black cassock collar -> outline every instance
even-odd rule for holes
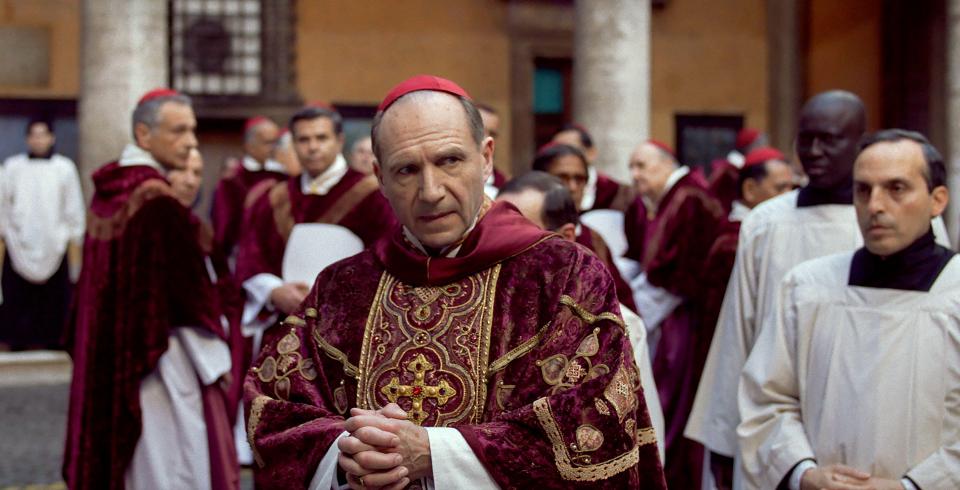
[[[855,286],[928,292],[955,253],[951,250],[939,245],[935,241],[932,230],[929,231],[903,250],[884,258],[870,252],[864,247],[855,252],[851,265],[848,285]]]

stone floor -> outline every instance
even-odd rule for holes
[[[22,353],[0,353],[0,490],[61,490],[66,488],[62,480],[60,468],[62,460],[69,392],[70,361],[66,354],[55,352],[26,352]],[[248,468],[241,472],[241,489],[252,489],[252,474]]]

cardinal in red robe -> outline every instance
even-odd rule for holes
[[[238,239],[245,212],[257,199],[277,182],[286,179],[285,166],[273,159],[279,136],[279,128],[274,122],[264,116],[255,116],[246,122],[244,128],[244,141],[243,146],[245,154],[239,161],[231,163],[215,189],[211,211],[211,220],[214,230],[214,238],[217,249],[226,257],[231,257]]]
[[[509,203],[492,204],[484,197],[483,184],[492,169],[493,141],[478,130],[480,118],[463,88],[438,77],[418,76],[396,87],[382,103],[373,127],[380,183],[400,222],[371,249],[324,269],[302,306],[284,321],[281,334],[267,346],[247,379],[248,431],[257,459],[257,484],[265,487],[303,487],[309,483],[324,489],[340,483],[369,487],[432,481],[439,488],[665,488],[653,433],[613,285],[604,265],[592,253],[530,223]],[[374,469],[371,460],[391,463]]]
[[[376,177],[350,169],[341,153],[343,144],[342,119],[338,112],[324,107],[308,106],[293,116],[290,125],[294,146],[304,173],[280,182],[261,195],[247,211],[237,253],[236,273],[248,295],[244,323],[249,324],[259,315],[267,317],[261,324],[268,327],[274,323],[267,309],[274,308],[285,314],[291,312],[304,298],[309,284],[286,284],[281,277],[283,258],[287,241],[294,226],[300,223],[328,223],[344,226],[355,234],[368,246],[395,223],[394,215],[379,189]]]
[[[74,362],[63,473],[69,488],[122,488],[126,485],[160,487],[239,488],[230,417],[237,412],[229,397],[230,374],[239,375],[230,359],[231,334],[240,331],[227,278],[211,273],[212,234],[176,197],[164,175],[168,169],[183,166],[196,143],[193,130],[196,125],[189,99],[167,88],[150,92],[140,100],[133,116],[137,144],[127,145],[120,160],[106,165],[93,174],[95,192],[90,210],[84,248],[84,262],[68,327],[69,350]],[[167,426],[158,411],[161,405],[182,417]],[[141,405],[148,389],[168,393]],[[181,379],[166,377],[180,368]],[[205,433],[193,429],[206,426]]]
[[[712,336],[714,326],[702,322],[702,303],[707,290],[713,286],[704,282],[704,262],[725,218],[722,208],[710,195],[703,182],[676,161],[671,149],[662,143],[649,141],[639,145],[632,155],[630,165],[638,189],[649,205],[648,220],[645,226],[642,267],[645,278],[642,290],[666,299],[657,302],[655,312],[639,307],[648,325],[659,325],[660,339],[655,351],[653,369],[666,422],[666,470],[668,485],[674,488],[699,488],[703,456],[701,445],[684,438],[682,434],[695,394]]]

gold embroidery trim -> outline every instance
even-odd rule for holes
[[[560,299],[560,304],[569,307],[573,312],[587,323],[592,324],[602,320],[608,320],[614,322],[622,328],[626,327],[620,316],[609,312],[605,312],[598,314],[594,314],[590,312],[577,303],[573,298],[567,295],[563,295]]]
[[[291,326],[302,327],[306,325],[306,321],[294,315],[289,315],[284,319],[282,323]]]
[[[532,337],[522,343],[499,358],[489,365],[488,377],[503,369],[513,361],[525,355],[534,349],[541,341],[550,323],[547,323]]]
[[[540,423],[547,435],[553,447],[556,465],[561,476],[564,480],[581,481],[597,481],[609,478],[623,472],[636,465],[639,460],[639,446],[635,445],[631,450],[613,459],[601,463],[575,466],[573,465],[562,436],[554,418],[547,398],[539,398],[533,404],[533,409]]]
[[[497,288],[499,276],[502,264],[499,263],[494,266],[487,283],[487,297],[484,303],[486,317],[483,321],[483,327],[480,333],[481,334],[480,349],[478,353],[480,368],[479,376],[476,380],[477,388],[477,399],[474,410],[474,420],[479,421],[482,417],[487,395],[487,381],[489,374],[489,360],[492,326],[494,314],[495,296]]]
[[[313,330],[313,337],[319,348],[331,358],[341,363],[346,374],[356,379],[358,375],[359,369],[356,365],[350,363],[346,354],[332,345],[325,341],[317,330]]]
[[[253,455],[256,462],[261,468],[265,466],[264,462],[258,451],[255,441],[255,432],[261,418],[265,405],[271,398],[265,395],[258,395],[253,401],[251,405],[250,417],[247,422],[247,429],[248,441],[252,450]]]
[[[641,446],[652,444],[656,444],[657,440],[655,429],[651,427],[648,427],[637,430],[636,436],[637,444]]]
[[[339,198],[335,204],[314,221],[318,223],[329,223],[334,224],[338,223],[357,207],[360,203],[375,191],[379,189],[379,180],[373,175],[368,175],[354,184],[350,189]]]
[[[363,335],[359,365],[357,372],[358,385],[356,406],[363,409],[370,409],[371,407],[366,406],[364,395],[363,380],[367,377],[363,367],[367,365],[367,361],[370,355],[369,349],[372,333],[374,329],[374,322],[380,309],[380,303],[384,290],[389,278],[389,275],[385,270],[381,276],[376,292],[373,297]]]

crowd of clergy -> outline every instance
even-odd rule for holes
[[[960,269],[941,218],[948,202],[944,158],[921,133],[895,129],[867,133],[865,107],[855,94],[837,90],[814,95],[801,109],[793,148],[770,148],[761,130],[746,128],[737,133],[735,149],[707,167],[687,167],[667,143],[639,138],[628,162],[601,162],[588,127],[565,124],[520,174],[509,180],[494,167],[500,117],[451,80],[418,75],[392,88],[377,109],[370,135],[356,141],[345,156],[343,118],[330,104],[309,104],[281,123],[252,116],[243,128],[243,155],[228,162],[215,188],[209,217],[194,212],[204,173],[190,98],[168,88],[142,96],[131,116],[132,137],[122,154],[93,173],[93,200],[85,211],[75,164],[54,152],[53,126],[32,120],[26,128],[27,153],[9,158],[0,170],[0,231],[4,242],[0,341],[15,349],[63,346],[74,359],[63,472],[68,488],[236,489],[241,466],[251,467],[258,488],[385,488],[960,489]],[[613,165],[629,167],[632,183],[617,182],[599,169]],[[334,257],[313,269],[311,259]]]

